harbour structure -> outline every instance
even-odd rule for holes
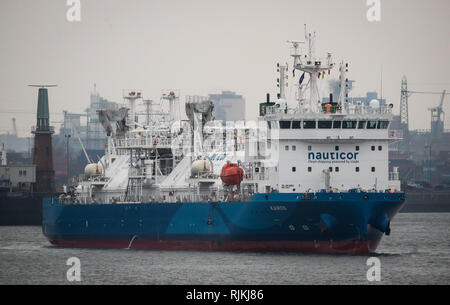
[[[2,145],[2,164],[0,167],[0,225],[12,226],[13,225],[42,225],[42,202],[44,197],[59,195],[55,191],[55,184],[53,164],[53,147],[52,136],[54,130],[50,123],[48,96],[48,87],[54,87],[54,85],[31,85],[39,88],[38,95],[37,116],[36,114],[37,124],[31,131],[34,135],[33,163],[21,162],[22,163],[9,162],[8,154],[4,145]]]
[[[37,123],[35,127],[32,127],[32,132],[34,136],[33,164],[36,164],[36,192],[55,192],[55,179],[53,167],[52,135],[54,132],[53,126],[50,126],[50,122],[48,98],[48,87],[55,87],[55,85],[30,85],[33,87],[39,87],[38,95],[37,116]]]

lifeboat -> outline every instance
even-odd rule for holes
[[[243,180],[244,170],[234,163],[228,163],[222,167],[221,173],[220,177],[223,183],[227,185],[240,185],[241,181]]]

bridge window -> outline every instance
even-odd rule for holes
[[[331,129],[332,127],[332,125],[333,121],[318,121],[318,128],[321,129]]]
[[[375,146],[371,146],[371,150],[374,151],[375,151]]]
[[[356,146],[355,149],[357,151],[359,151],[360,150],[360,146]]]
[[[382,151],[382,146],[378,146],[378,150],[381,151]]]
[[[342,121],[333,121],[333,129],[340,129],[342,126]]]
[[[339,167],[335,167],[335,172],[339,172],[340,170],[340,168]]]
[[[292,129],[301,129],[301,121],[292,121]]]
[[[303,128],[306,129],[315,129],[316,127],[316,121],[303,121]]]
[[[296,151],[296,146],[294,144],[292,147],[292,151]]]
[[[292,167],[292,172],[296,172],[296,167]]]
[[[359,121],[358,124],[358,129],[365,129],[367,121]]]
[[[340,147],[339,146],[335,146],[335,150],[338,151],[340,150]]]
[[[312,172],[312,167],[308,167],[308,172]]]
[[[290,129],[291,127],[291,121],[280,121],[280,129]]]
[[[355,169],[356,172],[359,172],[360,170],[359,166],[358,168],[357,166]]]
[[[367,128],[368,129],[376,129],[377,125],[377,121],[368,121]]]
[[[343,125],[342,128],[345,129],[355,129],[357,125],[357,121],[343,121]]]
[[[389,121],[379,121],[377,127],[377,129],[387,129],[389,125]]]
[[[308,147],[308,151],[312,151],[312,146],[310,144]]]
[[[375,172],[375,167],[372,167],[371,170],[373,172]]]
[[[286,152],[287,151],[289,151],[289,146],[287,144],[285,147]]]

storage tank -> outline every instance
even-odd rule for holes
[[[103,174],[103,166],[99,163],[90,163],[92,164],[88,164],[85,168],[85,174],[86,178],[94,177]]]
[[[206,160],[197,160],[193,162],[191,166],[191,171],[192,175],[197,175],[201,173],[210,173],[212,169],[210,161]]]
[[[378,100],[374,99],[372,100],[371,100],[369,104],[371,108],[375,109],[379,109],[380,107],[380,102]]]

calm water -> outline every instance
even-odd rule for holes
[[[368,284],[366,277],[368,256],[347,256],[284,254],[176,252],[160,251],[62,249],[50,246],[42,234],[40,227],[0,227],[0,284],[70,284],[66,278],[67,269],[66,262],[69,257],[78,257],[81,261],[82,284],[277,284]],[[392,224],[392,235],[383,239],[376,255],[381,261],[381,284],[450,284],[450,214],[398,214]]]

